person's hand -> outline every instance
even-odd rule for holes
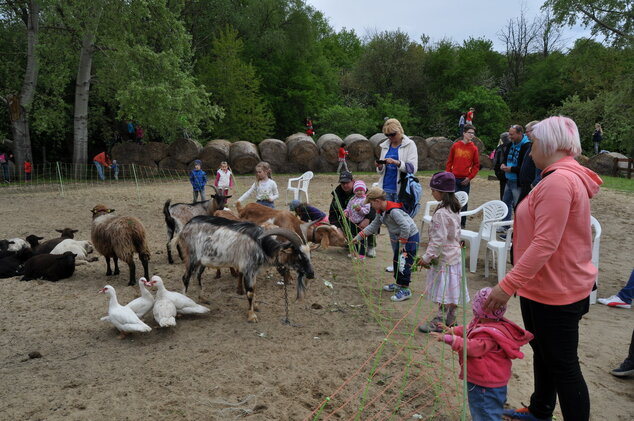
[[[352,244],[354,244],[358,243],[358,241],[356,237],[351,240]]]
[[[349,217],[349,213],[347,209],[346,208],[343,212],[344,216],[347,218]]]
[[[500,169],[504,171],[505,172],[510,172],[511,168],[504,164],[501,164]]]
[[[367,219],[363,219],[359,224],[357,224],[359,228],[363,229],[369,225],[370,221],[370,220],[366,218]]]
[[[465,186],[469,185],[471,180],[469,178],[465,178],[461,183],[461,185]]]
[[[444,333],[436,332],[429,332],[429,334],[439,342],[442,342],[444,338]]]
[[[492,290],[484,305],[485,310],[489,310],[493,311],[498,309],[500,307],[506,305],[510,298],[510,296],[497,284]]]
[[[399,161],[397,160],[395,160],[391,158],[386,158],[385,160],[387,164],[391,164],[398,165],[399,163]]]
[[[418,260],[417,265],[426,269],[430,269],[430,264],[425,262],[423,259],[419,259],[421,260]]]
[[[356,204],[355,204],[352,206],[354,210],[358,210],[360,209],[360,205]]]

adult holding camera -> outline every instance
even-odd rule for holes
[[[386,200],[399,203],[398,192],[400,191],[401,175],[409,172],[416,173],[418,166],[418,157],[417,148],[414,142],[408,137],[404,133],[401,123],[397,119],[391,118],[385,121],[382,131],[388,139],[380,144],[381,151],[380,158],[375,164],[380,177],[378,184],[386,194]],[[399,249],[398,238],[390,236],[393,251]],[[385,270],[392,271],[394,267],[389,267]]]

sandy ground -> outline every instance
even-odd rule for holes
[[[274,270],[263,271],[258,280],[259,324],[246,322],[247,299],[236,294],[234,281],[227,272],[217,281],[209,271],[204,276],[211,314],[204,316],[179,319],[176,328],[118,339],[116,330],[98,319],[107,312],[106,299],[96,291],[107,283],[115,287],[122,304],[138,296],[137,287],[127,287],[128,269],[124,265],[118,277],[105,277],[105,260],[77,267],[74,277],[55,284],[43,281],[20,282],[17,277],[0,281],[0,420],[108,420],[171,419],[223,420],[245,418],[256,420],[306,420],[328,395],[334,397],[320,419],[340,408],[330,419],[353,419],[363,401],[368,403],[358,419],[386,419],[400,392],[404,402],[394,418],[410,420],[415,413],[426,419],[460,419],[461,404],[455,354],[415,331],[416,323],[428,317],[432,307],[423,298],[393,305],[379,287],[390,279],[383,269],[388,262],[386,234],[379,238],[379,256],[362,263],[351,262],[343,249],[318,250],[312,254],[316,274],[303,301],[294,301],[295,287],[289,287],[290,326],[282,323],[285,316],[284,288],[276,283],[279,277]],[[166,199],[189,202],[191,193],[187,181],[140,185],[140,193],[130,184],[109,184],[88,189],[67,188],[63,198],[53,192],[3,194],[0,238],[23,237],[32,233],[52,238],[56,228],[71,227],[80,230],[76,238],[90,239],[91,208],[99,202],[115,208],[119,214],[137,215],[147,228],[152,251],[150,273],[162,275],[168,289],[181,291],[182,264],[168,265],[164,249],[165,229],[161,208]],[[625,358],[633,325],[632,311],[594,305],[582,321],[579,354],[592,399],[592,420],[631,420],[634,409],[634,379],[616,379],[608,372]],[[632,268],[634,196],[603,190],[592,202],[593,214],[602,224],[599,297],[608,296],[621,289]],[[507,401],[512,407],[528,401],[532,388],[532,351],[526,346],[526,359],[515,362]],[[338,181],[335,175],[317,175],[310,185],[311,203],[327,210],[330,191]],[[497,183],[477,178],[472,188],[470,208],[497,197]],[[467,275],[470,292],[494,283],[494,277],[485,279],[481,262],[476,273]],[[507,316],[521,324],[518,301],[512,298]],[[414,275],[413,290],[420,292],[424,284],[424,271]],[[252,182],[252,177],[238,177],[239,193]],[[276,177],[280,190],[286,186],[287,176]],[[467,228],[476,229],[478,220],[470,220]],[[42,357],[30,359],[28,353],[38,351]],[[405,314],[404,321],[390,333],[396,322]],[[376,374],[372,382],[366,382],[370,370]],[[429,188],[425,188],[424,201],[430,200]],[[374,176],[364,176],[366,183],[376,181]],[[197,299],[197,285],[189,293]],[[277,206],[284,206],[283,192]],[[145,321],[155,326],[150,314]]]

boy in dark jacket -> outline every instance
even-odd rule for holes
[[[193,201],[196,202],[199,194],[202,201],[206,200],[205,195],[205,186],[207,183],[207,179],[206,174],[201,168],[202,163],[199,159],[194,161],[195,168],[191,171],[190,176],[190,181],[192,185],[193,189]]]

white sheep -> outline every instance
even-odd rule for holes
[[[76,265],[84,264],[88,262],[97,261],[98,259],[96,256],[90,257],[87,255],[93,252],[93,246],[90,241],[69,239],[65,239],[60,243],[52,250],[50,254],[55,254],[60,255],[65,252],[69,251],[76,255]]]

